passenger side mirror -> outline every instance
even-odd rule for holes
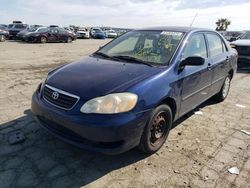
[[[180,66],[181,70],[182,69],[186,66],[199,66],[204,65],[205,61],[205,59],[201,57],[197,56],[192,56],[190,57],[189,57],[181,61]]]

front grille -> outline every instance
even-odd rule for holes
[[[73,108],[80,98],[79,97],[61,90],[58,89],[48,85],[45,85],[43,89],[43,98],[49,103],[57,107],[65,110],[69,110]]]
[[[239,55],[250,56],[250,46],[236,46],[236,49]]]

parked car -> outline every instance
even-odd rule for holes
[[[76,40],[76,34],[68,31],[62,28],[57,27],[55,27],[50,28],[44,28],[36,32],[29,33],[27,34],[23,37],[26,42],[39,42],[43,43],[52,42],[67,42],[69,43],[75,40]]]
[[[62,66],[50,72],[45,80],[39,85],[32,98],[32,112],[39,123],[60,139],[79,147],[110,154],[115,154],[123,152],[137,146],[146,153],[153,153],[160,149],[166,140],[173,123],[178,119],[195,108],[208,99],[215,96],[219,102],[225,100],[229,92],[231,81],[237,69],[237,53],[225,40],[221,35],[214,31],[203,29],[196,29],[188,27],[158,27],[131,31],[113,40],[93,54],[76,62]]]
[[[220,33],[224,36],[227,41],[231,42],[236,40],[244,33],[240,31],[221,31]]]
[[[95,39],[105,39],[106,37],[105,33],[99,28],[91,28],[90,33],[91,37]]]
[[[75,33],[77,34],[77,38],[85,39],[89,39],[90,37],[90,33],[88,29],[80,29]]]
[[[0,29],[3,30],[8,30],[8,25],[2,24],[0,24]]]
[[[18,32],[19,33],[21,31],[26,29],[27,27],[28,29],[28,25],[27,24],[23,24],[20,23],[16,24],[12,24],[9,25],[9,29],[8,30],[10,35],[10,39],[15,39],[15,38]],[[13,26],[11,27],[10,25],[11,25]]]
[[[39,27],[35,26],[31,26],[27,28],[26,29],[21,31],[18,33],[17,34],[15,38],[17,40],[23,40],[24,42],[24,36],[30,33],[34,32],[38,32],[42,30],[48,28],[46,27]]]
[[[239,67],[247,66],[248,68],[250,65],[250,31],[246,31],[245,34],[242,35],[240,39],[237,40],[232,42],[230,45],[237,50],[238,54],[239,57],[238,62]]]
[[[0,27],[0,42],[3,42],[7,39],[9,39],[9,32],[5,30],[2,30]]]
[[[107,38],[116,38],[117,37],[117,33],[113,30],[109,30],[105,31],[105,34]]]

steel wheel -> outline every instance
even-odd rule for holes
[[[230,87],[230,83],[231,81],[229,77],[228,76],[225,80],[222,91],[222,94],[223,98],[226,98],[229,92]]]
[[[141,150],[146,153],[150,154],[155,152],[159,150],[165,142],[167,138],[172,125],[172,112],[171,108],[167,105],[164,105],[164,104],[157,107],[152,111],[147,124],[146,125],[140,141],[139,148]]]
[[[167,118],[165,113],[163,112],[159,112],[155,117],[151,125],[151,134],[150,141],[153,146],[156,146],[164,136],[165,135],[164,133],[166,132],[167,128],[166,118]]]

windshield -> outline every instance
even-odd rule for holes
[[[41,29],[37,29],[36,32],[41,32],[39,33],[44,32],[48,32],[49,30],[49,28],[39,28]]]
[[[21,24],[17,24],[12,27],[14,28],[20,29],[24,29],[28,26]]]
[[[245,34],[242,34],[244,35],[240,38],[245,39],[250,39],[250,32],[246,32]]]
[[[99,29],[93,29],[93,31],[97,33],[101,33],[102,31]]]
[[[168,63],[173,55],[178,45],[182,38],[184,33],[180,32],[168,31],[133,31],[127,33],[116,39],[111,42],[98,51],[99,52],[108,56],[117,58],[126,56],[131,58],[146,62],[151,64],[164,65]]]

